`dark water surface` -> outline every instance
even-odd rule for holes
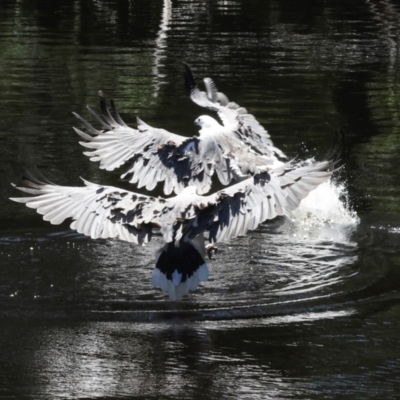
[[[255,399],[393,399],[400,398],[400,134],[400,76],[399,67],[400,8],[395,1],[262,1],[258,0],[56,1],[0,0],[0,141],[2,152],[0,159],[0,398],[126,398]],[[291,218],[276,220],[227,244],[221,244],[217,259],[210,263],[210,280],[183,301],[175,305],[150,285],[155,250],[163,243],[159,235],[145,248],[111,240],[93,241],[70,231],[68,225],[51,226],[33,211],[7,199],[18,195],[9,182],[19,182],[24,165],[37,167],[51,180],[64,185],[80,185],[79,176],[101,183],[129,188],[119,177],[121,171],[104,172],[85,157],[71,126],[79,126],[71,111],[87,116],[86,104],[97,108],[97,90],[115,99],[126,123],[134,125],[137,114],[151,125],[188,136],[196,134],[194,119],[204,112],[189,101],[182,80],[182,59],[190,63],[199,77],[212,76],[221,91],[253,113],[271,134],[275,144],[290,156],[321,158],[331,146],[334,130],[344,131],[344,169],[308,209],[321,208],[317,218],[310,218],[306,208]]]

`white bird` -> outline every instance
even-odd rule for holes
[[[154,128],[137,118],[138,128],[134,129],[126,125],[111,102],[112,114],[108,108],[103,93],[99,91],[99,99],[102,117],[97,116],[88,106],[89,111],[102,126],[102,130],[96,129],[78,114],[73,113],[87,127],[87,133],[75,128],[73,129],[85,140],[79,143],[90,150],[83,153],[92,161],[101,163],[99,168],[112,171],[131,160],[131,164],[121,178],[130,177],[130,182],[151,191],[155,188],[158,182],[164,182],[164,193],[168,195],[173,192],[178,194],[187,186],[196,186],[199,194],[207,193],[211,190],[212,177],[215,172],[223,185],[228,185],[232,179],[240,180],[268,167],[274,168],[283,164],[276,156],[285,157],[283,153],[273,145],[268,133],[250,113],[233,103],[229,103],[225,106],[220,104],[228,101],[226,96],[218,92],[210,77],[205,80],[208,94],[199,91],[189,66],[185,63],[185,80],[191,92],[191,99],[199,105],[217,111],[223,125],[210,116],[204,115],[196,119],[195,123],[200,127],[199,136],[188,138],[167,131],[163,129]]]
[[[85,186],[81,187],[59,186],[49,182],[43,177],[38,178],[28,172],[23,182],[26,186],[16,188],[31,195],[30,197],[11,198],[11,200],[21,203],[43,215],[43,219],[53,224],[60,224],[68,218],[72,219],[71,228],[92,238],[116,238],[138,244],[144,244],[150,241],[154,227],[159,229],[166,243],[156,254],[156,263],[152,278],[152,284],[168,293],[171,300],[178,300],[191,291],[195,290],[201,281],[206,281],[208,277],[208,268],[205,259],[206,250],[211,250],[215,243],[236,237],[256,228],[261,222],[283,215],[295,209],[303,198],[320,184],[331,177],[336,161],[327,160],[289,170],[282,169],[279,173],[263,171],[234,185],[207,196],[197,194],[196,187],[188,186],[179,195],[167,199],[139,194],[114,187],[95,184],[84,180]],[[205,240],[209,242],[209,247],[205,247]]]
[[[221,120],[226,131],[230,132],[231,136],[236,136],[242,141],[258,153],[266,156],[275,164],[282,165],[277,157],[286,158],[286,156],[281,150],[274,146],[269,134],[253,115],[248,113],[247,109],[234,102],[230,102],[227,96],[223,93],[218,91],[217,86],[211,78],[207,77],[203,79],[206,92],[201,91],[196,83],[196,79],[189,65],[184,62],[183,64],[185,68],[184,77],[186,85],[189,91],[191,100],[198,105],[216,112]]]

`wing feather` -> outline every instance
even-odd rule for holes
[[[96,115],[95,119],[102,122],[103,131],[96,130],[90,123],[78,115],[73,113],[87,128],[88,134],[74,127],[75,131],[83,140],[79,144],[90,150],[83,152],[92,161],[100,163],[100,168],[110,171],[120,167],[128,161],[133,161],[121,178],[129,177],[129,181],[149,190],[153,190],[158,182],[164,181],[164,193],[169,194],[173,191],[179,194],[187,185],[194,185],[199,189],[199,193],[209,192],[211,185],[211,179],[213,172],[207,166],[209,152],[207,150],[210,145],[207,140],[203,138],[201,146],[199,137],[187,138],[174,134],[163,129],[153,128],[138,118],[138,129],[129,128],[119,117],[113,117],[107,107],[102,92],[99,96],[102,114],[102,118]],[[230,181],[221,161],[222,157],[221,151],[213,153],[214,159],[210,161],[217,164],[217,171],[222,182],[226,185]],[[95,113],[90,109],[91,115]]]
[[[250,229],[254,229],[265,220],[284,215],[298,207],[300,201],[320,184],[329,179],[335,169],[335,161],[315,162],[309,165],[295,168],[285,173],[284,178],[274,173],[274,171],[262,172],[250,178],[207,197],[214,208],[206,207],[200,210],[196,220],[196,225],[192,225],[191,237],[195,237],[200,231],[209,231],[209,241],[214,242],[226,240],[244,234]]]
[[[277,160],[276,156],[286,158],[283,152],[274,146],[269,134],[253,115],[248,113],[246,109],[237,105],[236,103],[230,103],[227,97],[222,93],[218,92],[217,88],[214,82],[211,78],[205,78],[204,81],[207,92],[201,92],[197,84],[195,77],[189,65],[183,62],[185,70],[184,75],[186,85],[189,91],[191,100],[198,105],[216,112],[226,128],[230,130],[231,134],[239,139],[259,154],[265,155],[273,161]]]
[[[329,178],[335,170],[336,161],[322,161],[290,169],[286,168],[279,171],[263,171],[243,181],[208,196],[197,195],[195,187],[187,187],[177,196],[167,199],[157,198],[143,195],[109,186],[103,186],[84,181],[85,186],[79,187],[59,186],[36,178],[31,174],[24,180],[25,186],[16,188],[32,196],[12,199],[35,209],[47,220],[54,224],[59,224],[68,218],[72,218],[71,228],[93,238],[115,238],[141,244],[148,242],[151,238],[153,227],[160,228],[165,241],[179,240],[183,237],[193,239],[203,232],[208,232],[208,241],[213,242],[227,240],[244,234],[250,229],[254,229],[263,221],[283,215],[296,208],[304,197],[321,183]]]
[[[143,221],[140,210],[148,203],[152,201],[161,207],[157,200],[149,197],[108,186],[101,186],[85,181],[86,186],[80,187],[64,187],[41,181],[26,179],[22,182],[28,186],[33,186],[37,188],[23,187],[16,187],[21,191],[30,193],[33,197],[12,198],[12,200],[25,204],[29,207],[36,209],[38,213],[43,215],[43,219],[54,224],[59,224],[70,217],[73,221],[70,227],[93,238],[101,237],[105,238],[118,237],[124,240],[136,243],[145,243],[151,236],[152,224],[157,223],[156,218]]]
[[[138,124],[137,129],[130,128],[116,116],[116,110],[113,110],[114,118],[107,107],[104,96],[100,92],[99,96],[102,118],[96,115],[96,121],[102,120],[103,130],[97,130],[81,117],[75,114],[79,120],[83,122],[87,129],[87,133],[75,128],[76,133],[84,140],[79,143],[88,150],[83,153],[94,162],[99,162],[101,169],[112,171],[120,167],[130,160],[132,161],[120,178],[128,178],[131,183],[137,184],[139,188],[144,187],[148,190],[153,190],[159,182],[164,182],[164,193],[169,194],[173,192],[179,193],[186,187],[192,185],[197,187],[199,194],[207,193],[211,187],[212,177],[215,171],[222,185],[228,185],[235,175],[233,168],[239,168],[244,176],[248,175],[248,170],[256,171],[258,167],[275,162],[264,155],[260,156],[260,145],[251,142],[252,134],[240,118],[249,118],[242,109],[235,110],[225,107],[220,113],[230,131],[229,135],[224,127],[222,132],[217,132],[212,135],[202,135],[198,137],[188,138],[177,135],[162,129],[154,128],[138,118]],[[213,92],[216,88],[214,83],[210,79],[209,86],[210,97],[216,99],[219,95]],[[216,108],[204,93],[206,103],[211,103],[210,107]],[[228,165],[228,160],[233,160],[237,158],[244,166],[239,165],[237,160]],[[198,89],[193,93],[200,93]],[[220,106],[219,99],[216,104]],[[91,115],[95,113],[90,109]]]

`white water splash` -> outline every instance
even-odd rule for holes
[[[308,195],[301,203],[298,209],[293,212],[289,217],[290,222],[288,228],[291,234],[295,237],[307,239],[331,240],[338,242],[347,242],[350,234],[360,222],[356,212],[351,210],[348,205],[348,191],[343,183],[338,184],[332,181],[329,181],[322,184]]]

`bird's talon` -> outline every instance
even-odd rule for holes
[[[206,246],[207,253],[210,260],[213,259],[214,255],[216,255],[218,253],[218,249],[214,244],[210,244]]]

